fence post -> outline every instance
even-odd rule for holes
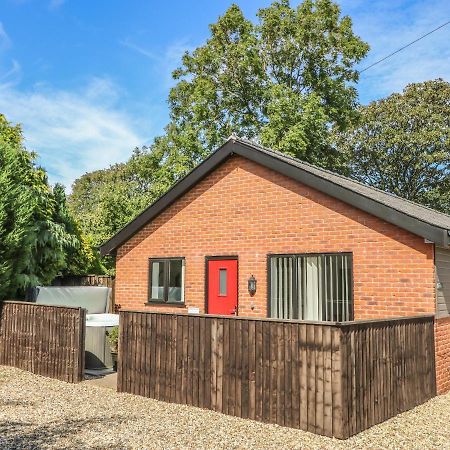
[[[349,384],[351,375],[348,370],[348,365],[350,354],[348,328],[339,325],[340,345],[340,354],[341,358],[340,365],[340,377],[342,397],[342,412],[341,416],[342,424],[342,439],[346,439],[350,437],[349,424]]]

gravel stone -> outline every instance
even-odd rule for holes
[[[237,418],[189,406],[166,403],[129,394],[123,394],[87,383],[70,384],[39,376],[13,368],[0,366],[0,449],[179,449],[183,448],[226,449],[439,449],[450,449],[450,393],[434,398],[428,402],[344,441],[333,439],[294,429]]]

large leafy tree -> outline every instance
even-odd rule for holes
[[[362,108],[359,124],[337,137],[337,144],[348,156],[352,176],[358,180],[383,190],[416,202],[450,213],[450,84],[440,79],[420,83],[410,84],[400,93],[393,94],[385,99],[373,102]]]
[[[78,234],[68,226],[68,218],[64,216],[64,199],[61,193],[62,188],[58,187],[54,190],[49,186],[45,171],[35,164],[35,154],[27,151],[22,144],[22,133],[19,126],[13,126],[0,114],[0,190],[1,194],[0,199],[0,299],[22,297],[27,288],[40,284],[50,283],[54,277],[67,267],[70,253],[74,254],[82,247]]]
[[[287,0],[282,0],[258,11],[258,23],[254,24],[245,18],[238,5],[232,5],[216,23],[210,26],[211,36],[204,45],[184,55],[181,67],[173,73],[178,84],[171,90],[169,98],[171,121],[166,130],[166,135],[155,142],[154,149],[163,150],[169,160],[180,158],[185,172],[232,134],[259,140],[263,144],[324,167],[336,167],[338,155],[330,144],[330,130],[334,127],[342,131],[354,120],[357,94],[353,84],[358,80],[358,72],[354,67],[367,53],[369,46],[353,33],[351,19],[340,15],[339,6],[330,0],[306,0],[294,9]]]
[[[291,7],[288,0],[280,0],[259,11],[257,24],[248,20],[237,5],[232,5],[218,21],[210,26],[210,36],[204,45],[183,56],[181,67],[172,73],[176,83],[169,96],[170,120],[163,135],[157,138],[151,146],[136,152],[128,163],[83,176],[75,183],[70,201],[71,208],[81,219],[84,232],[92,232],[93,240],[97,246],[117,231],[160,194],[202,160],[232,134],[257,140],[263,144],[325,167],[340,169],[342,164],[341,156],[331,144],[332,129],[344,130],[356,117],[357,95],[354,84],[359,78],[354,66],[367,54],[368,45],[352,32],[351,18],[341,16],[339,6],[331,0],[305,0],[296,8]]]

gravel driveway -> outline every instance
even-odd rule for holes
[[[340,441],[319,436],[307,432],[231,417],[210,411],[181,405],[169,404],[128,394],[119,394],[111,390],[86,383],[72,385],[38,376],[16,369],[0,366],[0,449],[44,449],[51,448],[66,449],[81,448],[85,449],[122,448],[243,448],[302,449],[317,448],[390,448],[425,449],[450,448],[450,394],[438,397],[429,402],[345,441]]]

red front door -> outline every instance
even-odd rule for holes
[[[214,258],[207,261],[207,311],[209,314],[226,315],[237,315],[238,301],[238,275],[237,271],[238,267],[238,263],[237,259],[229,259],[225,258],[221,259]]]

